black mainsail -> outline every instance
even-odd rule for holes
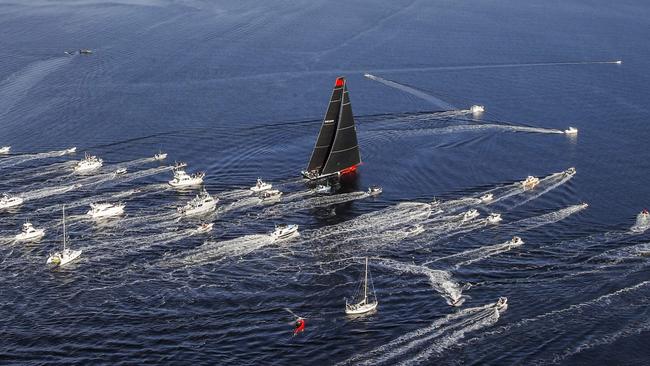
[[[336,81],[326,114],[306,171],[302,172],[306,178],[315,179],[337,174],[344,174],[354,170],[361,161],[352,109],[344,77],[339,77]]]

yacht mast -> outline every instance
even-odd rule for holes
[[[366,264],[365,274],[364,287],[364,303],[367,303],[367,292],[368,274],[368,259],[366,256],[365,260]]]
[[[66,246],[66,241],[67,239],[66,234],[65,217],[65,207],[64,205],[62,209],[63,213],[63,248],[65,252]]]

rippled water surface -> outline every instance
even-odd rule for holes
[[[0,191],[24,197],[21,207],[0,212],[0,359],[2,364],[345,364],[501,365],[506,364],[647,364],[650,321],[649,243],[644,225],[635,219],[650,197],[648,147],[649,50],[647,41],[650,6],[642,1],[395,1],[390,2],[122,0],[118,1],[4,2],[0,3],[0,146],[11,145],[11,153],[0,158]],[[334,195],[316,195],[298,176],[307,163],[336,76],[347,77],[364,162],[356,174],[345,179]],[[216,213],[199,219],[179,218],[176,209],[191,199],[198,190],[177,191],[167,185],[174,160],[188,162],[188,172],[206,171],[205,188],[220,199]],[[344,313],[345,298],[352,298],[362,272],[367,256],[380,307],[365,317],[349,318]],[[70,246],[84,250],[78,261],[57,270],[44,265],[48,255],[61,247],[61,205],[67,206]],[[90,202],[124,202],[127,212],[119,219],[97,222],[86,217]],[[104,158],[104,168],[88,177],[72,174],[72,167],[85,151]],[[279,202],[262,202],[248,190],[260,176],[285,193]],[[13,240],[26,220],[47,231],[40,242],[19,243]],[[279,223],[299,224],[300,236],[273,243],[267,234]],[[518,183],[529,175],[540,177],[540,185],[524,191]],[[306,331],[292,336],[295,315],[306,318]],[[208,235],[193,231],[201,221],[215,222]],[[492,211],[503,215],[500,224],[488,225],[484,220]],[[473,104],[486,105],[486,112],[475,116],[466,110]],[[364,192],[375,183],[385,191],[375,198]],[[497,312],[494,302],[507,296],[508,310]],[[170,155],[163,163],[150,158],[161,149]],[[574,138],[561,132],[570,125],[581,130]],[[478,209],[479,217],[463,219],[469,209]],[[519,246],[508,242],[515,234],[525,241]],[[92,56],[71,52],[82,48],[93,49]],[[126,166],[127,175],[115,176],[113,171]],[[478,199],[488,192],[494,196],[489,203]],[[576,175],[562,174],[568,167],[576,167]],[[77,145],[74,156],[62,151]]]

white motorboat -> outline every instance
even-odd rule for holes
[[[375,185],[368,187],[368,191],[367,193],[371,196],[376,196],[382,193],[383,191],[384,190],[380,187],[376,185]]]
[[[275,226],[275,230],[269,234],[272,241],[273,242],[289,238],[298,233],[298,225],[293,224],[289,225],[279,224]]]
[[[193,231],[197,234],[200,234],[210,232],[213,228],[214,223],[203,223],[198,227]]]
[[[518,236],[513,236],[513,237],[510,241],[506,242],[511,245],[518,246],[524,244],[524,241]]]
[[[528,176],[525,180],[521,182],[522,187],[524,190],[533,189],[539,182],[539,178],[532,176]]]
[[[205,173],[203,172],[198,172],[191,175],[187,174],[183,168],[179,168],[174,170],[174,178],[168,182],[171,186],[176,188],[197,186],[202,184]]]
[[[490,213],[486,220],[487,223],[490,224],[496,224],[502,221],[501,215],[498,213]]]
[[[256,182],[256,185],[250,188],[250,190],[256,193],[272,189],[272,184],[264,182],[264,181],[259,178],[258,178]]]
[[[472,105],[470,108],[470,112],[474,114],[479,114],[484,112],[485,111],[485,107],[481,105]]]
[[[4,147],[0,147],[0,154],[8,154],[10,151],[11,147],[9,146],[2,146]]]
[[[487,203],[492,201],[494,197],[492,193],[488,193],[483,195],[479,198],[481,202],[482,203]]]
[[[161,161],[167,158],[168,154],[166,153],[160,152],[154,155],[154,160],[159,161]]]
[[[571,167],[564,171],[564,175],[567,176],[572,176],[576,174],[576,169],[573,167]]]
[[[46,263],[55,265],[59,266],[63,266],[78,258],[81,254],[83,250],[73,250],[67,247],[67,238],[65,226],[65,207],[63,207],[63,252],[57,252],[49,256]]]
[[[115,204],[107,203],[91,203],[90,205],[91,209],[87,213],[87,215],[93,218],[106,218],[111,217],[118,216],[124,213],[125,204],[119,203]]]
[[[567,135],[577,135],[578,133],[578,129],[574,127],[569,127],[568,129],[564,130],[564,133]]]
[[[80,49],[78,54],[89,55],[93,53],[93,51],[89,49]]]
[[[24,201],[24,199],[20,197],[16,196],[9,196],[11,195],[4,193],[0,199],[0,209],[3,209],[15,207],[21,205]]]
[[[616,61],[615,62],[615,63],[620,65],[621,63],[622,65],[622,60],[618,60]]]
[[[278,200],[282,197],[283,192],[273,189],[269,189],[271,190],[267,190],[260,192],[260,196],[259,196],[262,201],[271,201]]]
[[[495,302],[495,307],[497,311],[502,312],[506,310],[508,306],[506,297],[500,297],[496,303]]]
[[[114,175],[118,176],[119,175],[123,175],[127,173],[127,168],[121,168],[117,169],[114,173]]]
[[[71,147],[73,148],[69,148],[65,150],[66,155],[67,154],[71,154],[76,153],[77,147]]]
[[[332,192],[332,187],[329,185],[320,185],[320,184],[316,186],[315,191],[316,193],[321,194],[328,194]]]
[[[363,280],[363,287],[360,286],[362,293],[360,292],[356,297],[361,300],[352,304],[348,303],[346,298],[345,310],[346,315],[358,315],[367,313],[372,311],[376,309],[378,305],[376,294],[374,287],[372,284],[372,277],[369,278],[368,258],[366,256],[365,263],[365,272]],[[368,285],[369,279],[371,284],[372,290],[371,296],[369,296],[368,291]]]
[[[212,196],[204,189],[198,194],[184,206],[178,208],[179,213],[185,216],[194,216],[209,213],[215,211],[218,200],[219,199]]]
[[[23,224],[21,233],[17,234],[14,239],[17,241],[27,241],[39,239],[43,237],[45,233],[45,229],[38,229],[34,228],[32,224],[28,222]]]
[[[479,216],[479,212],[475,209],[471,209],[466,212],[463,215],[462,221],[467,221]]]
[[[84,173],[91,172],[97,170],[102,167],[103,163],[102,159],[96,156],[90,155],[86,152],[84,159],[80,160],[74,167],[74,171],[78,173]]]

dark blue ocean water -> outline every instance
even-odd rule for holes
[[[648,117],[650,4],[641,0],[612,1],[280,1],[122,0],[105,3],[86,1],[1,2],[0,7],[0,146],[12,145],[12,154],[0,159],[0,191],[24,196],[26,202],[17,210],[0,212],[0,364],[276,364],[443,364],[458,365],[549,364],[648,364],[650,292],[647,233],[630,231],[640,210],[649,203]],[[364,164],[333,196],[314,196],[301,180],[336,76],[347,77]],[[221,199],[210,235],[191,235],[199,220],[177,219],[173,212],[197,193],[166,188],[173,160],[188,162],[188,171],[206,171],[206,189]],[[353,295],[367,255],[380,305],[377,312],[358,319],[344,316],[344,299]],[[66,204],[71,246],[84,250],[78,262],[54,271],[44,264],[48,254],[61,247],[60,210]],[[89,203],[100,200],[126,203],[126,215],[117,221],[97,222],[84,218]],[[262,204],[246,191],[260,176],[285,192],[281,203]],[[86,151],[104,158],[104,169],[90,178],[71,175],[71,167]],[[26,219],[48,231],[40,243],[17,243],[12,240]],[[265,235],[278,223],[298,223],[301,236],[275,245]],[[516,184],[530,174],[544,179],[536,189],[524,192]],[[307,318],[306,332],[292,337],[292,313]],[[374,199],[362,193],[370,184],[381,184],[385,193]],[[482,222],[490,211],[502,213],[503,221],[495,227]],[[509,309],[499,314],[492,305],[501,296],[508,297]],[[486,113],[474,116],[462,111],[473,104],[486,105]],[[169,153],[166,163],[145,160],[161,149]],[[485,206],[475,199],[489,190],[497,201]],[[475,207],[480,217],[464,222],[458,216]],[[516,234],[526,242],[517,248],[503,244]],[[581,130],[575,139],[559,133],[570,125]],[[115,179],[110,172],[127,164],[130,173]],[[92,56],[63,54],[80,48],[92,48]],[[389,86],[363,76],[366,72],[396,83]],[[49,153],[77,145],[75,156]],[[578,173],[570,179],[557,174],[573,165]],[[439,99],[459,110],[442,114]],[[448,305],[460,297],[463,306]],[[594,62],[622,60],[622,64]]]

